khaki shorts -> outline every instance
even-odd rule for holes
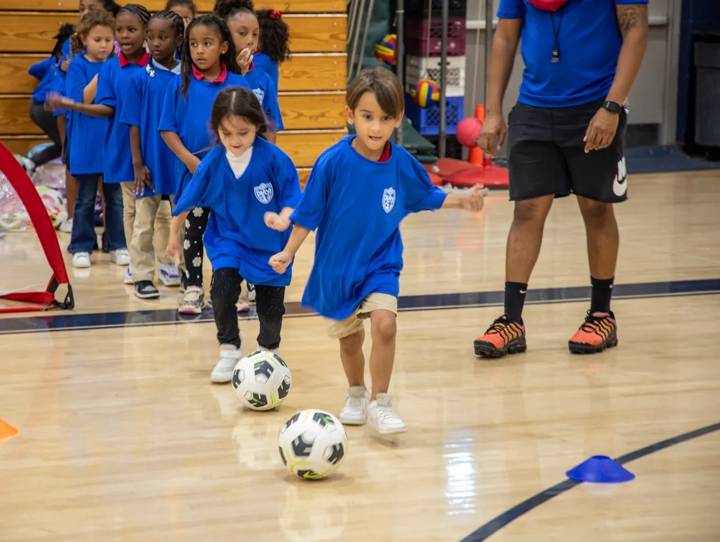
[[[382,293],[371,293],[360,305],[353,315],[342,321],[333,321],[328,330],[328,335],[332,338],[341,339],[357,332],[364,328],[363,320],[370,317],[371,313],[376,310],[387,310],[397,315],[397,297]]]

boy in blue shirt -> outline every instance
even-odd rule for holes
[[[367,422],[380,434],[405,432],[406,425],[393,409],[388,391],[395,353],[397,300],[403,248],[399,227],[404,217],[413,212],[443,208],[460,208],[478,212],[483,206],[481,187],[476,186],[465,196],[449,195],[432,185],[423,167],[402,147],[389,143],[393,131],[400,126],[403,115],[403,93],[398,78],[384,67],[362,70],[347,91],[347,117],[357,133],[345,138],[324,152],[317,160],[302,199],[291,217],[294,227],[285,249],[272,257],[269,264],[280,274],[290,265],[296,252],[311,230],[317,229],[315,262],[301,302],[334,321],[330,328],[330,336],[339,339],[342,362],[350,389],[339,419],[345,424],[363,425]],[[363,321],[370,318],[373,346],[370,361],[372,388],[369,395],[364,383]]]

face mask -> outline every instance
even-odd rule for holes
[[[566,4],[568,0],[528,0],[529,3],[537,9],[544,11],[550,11],[554,12],[559,10]]]

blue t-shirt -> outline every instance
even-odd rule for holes
[[[244,77],[234,72],[228,72],[226,79],[222,82],[211,82],[190,76],[187,96],[182,93],[182,78],[173,79],[168,86],[163,103],[158,130],[176,132],[184,145],[190,152],[201,158],[205,155],[211,146],[214,138],[210,126],[210,120],[212,108],[217,95],[224,89],[230,87],[241,87],[250,88]],[[191,176],[184,164],[175,157],[175,167],[177,194],[179,195]]]
[[[58,69],[56,59],[51,56],[48,58],[34,64],[27,70],[29,74],[38,79],[38,83],[33,91],[32,98],[34,104],[44,104],[47,93],[52,89],[52,85],[56,75],[55,71]]]
[[[284,129],[284,125],[278,103],[278,93],[271,78],[265,71],[254,69],[245,75],[245,77],[259,101],[272,130],[279,131]]]
[[[409,213],[441,208],[447,194],[433,185],[422,165],[403,148],[393,144],[389,160],[385,162],[370,161],[358,153],[351,146],[354,136],[350,135],[328,149],[316,161],[301,201],[291,218],[294,223],[311,230],[317,229],[314,264],[301,302],[329,319],[342,320],[350,316],[367,296],[376,292],[397,296],[399,292],[399,275],[403,265],[403,246],[399,227],[401,222]]]
[[[556,12],[539,10],[529,4],[528,0],[501,0],[497,13],[499,19],[523,19],[521,37],[521,49],[525,68],[518,102],[531,106],[548,108],[569,107],[585,104],[605,97],[610,89],[615,75],[622,39],[617,20],[615,6],[622,4],[647,4],[648,0],[569,0],[565,6]],[[552,63],[553,51],[556,47],[559,52],[559,63]]]
[[[136,126],[140,127],[142,157],[150,173],[155,192],[147,188],[140,197],[149,197],[157,194],[172,195],[176,194],[175,155],[161,138],[158,127],[166,92],[172,85],[173,80],[179,79],[179,63],[173,72],[151,60],[143,71],[135,70],[127,94],[123,99],[127,102],[119,121],[129,126]]]
[[[73,128],[69,134],[70,169],[72,174],[102,174],[104,149],[102,144],[105,140],[109,124],[108,117],[96,117],[72,111],[67,114]],[[66,96],[81,104],[83,100],[83,90],[100,71],[106,62],[90,62],[82,54],[74,57],[68,69],[66,77]]]
[[[266,53],[257,53],[253,55],[253,66],[254,70],[259,70],[268,74],[272,79],[276,92],[279,88],[279,69],[278,64],[271,59]]]
[[[268,263],[270,257],[284,248],[290,236],[291,228],[283,232],[273,230],[264,225],[264,214],[269,211],[278,213],[285,207],[295,208],[301,196],[297,171],[291,159],[279,148],[259,136],[255,141],[250,162],[246,170],[240,177],[236,178],[226,157],[226,148],[221,145],[215,146],[204,158],[181,196],[177,201],[173,213],[178,214],[199,207],[208,207],[212,209],[204,237],[204,245],[212,264],[213,269],[228,268],[238,269],[242,277],[252,284],[275,286],[287,286],[291,279],[291,268],[281,275],[274,272]]]
[[[128,95],[132,77],[134,72],[144,70],[145,67],[131,62],[121,67],[117,55],[106,60],[100,72],[97,87],[97,92],[94,103],[108,106],[114,108],[114,115],[110,117],[109,127],[105,141],[104,166],[103,170],[104,182],[116,183],[132,181],[134,176],[128,126],[118,120],[122,118],[126,104],[125,97]]]
[[[57,93],[64,94],[66,87],[66,73],[59,67],[72,56],[72,48],[71,39],[67,38],[61,47],[61,55],[57,64],[58,68],[54,71],[52,80],[49,84],[49,90]],[[65,116],[68,110],[58,108],[52,112],[54,117]],[[69,119],[66,119],[66,138],[69,133],[70,126],[68,122]],[[69,65],[67,69],[69,72]]]

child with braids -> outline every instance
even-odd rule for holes
[[[178,185],[178,197],[182,197],[182,191],[211,145],[212,135],[208,124],[214,100],[223,89],[230,87],[250,87],[244,77],[239,74],[234,44],[227,26],[223,20],[214,15],[203,15],[193,20],[188,27],[183,45],[181,78],[172,81],[167,90],[164,100],[159,126],[161,137],[176,156],[176,181]],[[208,221],[209,209],[194,208],[187,216],[183,244],[186,289],[178,310],[182,314],[199,314],[204,306],[203,273],[203,237]]]
[[[136,297],[143,299],[159,298],[159,292],[153,283],[156,257],[159,261],[159,281],[166,286],[179,286],[181,281],[179,271],[171,258],[166,254],[170,225],[170,197],[176,193],[173,153],[161,139],[158,129],[163,102],[167,87],[180,76],[180,63],[175,54],[183,39],[184,25],[182,18],[173,11],[166,10],[153,15],[148,22],[146,40],[151,56],[145,70],[136,70],[124,99],[125,104],[120,122],[129,126],[129,130],[135,182],[135,218],[132,238],[128,240]]]

